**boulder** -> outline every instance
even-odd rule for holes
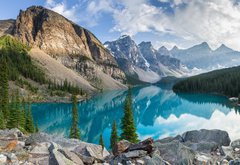
[[[58,149],[58,151],[64,155],[64,156],[78,165],[84,165],[83,161],[74,153],[69,151],[65,149]]]
[[[84,164],[90,165],[94,163],[95,159],[91,157],[83,155],[82,154],[73,152],[74,153],[82,160]]]
[[[240,165],[240,159],[237,159],[229,161],[229,165]]]
[[[122,154],[122,156],[126,158],[127,159],[135,158],[139,158],[143,157],[147,155],[147,151],[141,150],[133,150],[135,151],[130,151]]]
[[[169,163],[164,160],[163,159],[160,155],[160,152],[157,150],[156,150],[150,155],[152,156],[147,156],[143,158],[145,159],[143,159],[145,163],[145,164],[150,165],[170,165],[170,163]]]
[[[188,147],[184,146],[181,142],[175,140],[169,143],[164,143],[164,144],[159,142],[155,142],[154,144],[156,148],[156,149],[160,151],[161,155],[162,158],[171,164],[193,164],[195,157],[195,152],[191,149]]]
[[[12,163],[10,164],[19,164],[19,162],[17,156],[13,153],[9,153],[11,154],[7,154],[7,156],[8,160]]]
[[[183,140],[182,136],[178,135],[175,137],[168,137],[161,139],[155,141],[157,142],[164,143],[168,143],[173,141],[176,140],[180,142],[183,142]]]
[[[231,141],[227,132],[226,131],[218,130],[210,130],[200,129],[202,130],[197,131],[199,130],[190,131],[186,132],[182,135],[184,143],[185,142],[191,142],[195,143],[204,142],[214,142],[219,145],[222,146],[227,146],[229,145]]]
[[[120,154],[126,151],[127,151],[127,150],[131,144],[129,141],[125,140],[121,140],[121,141],[117,143],[114,147],[112,151],[113,151],[113,155],[115,155],[115,156]]]
[[[23,137],[24,136],[23,134],[19,129],[15,128],[14,129],[10,129],[0,130],[0,140],[17,140]]]
[[[213,142],[204,142],[194,143],[187,141],[189,142],[183,143],[183,144],[188,147],[192,149],[194,151],[205,153],[211,154],[209,153],[214,152],[216,152],[217,151],[219,147],[217,143]]]
[[[151,153],[153,149],[153,139],[151,138],[149,138],[141,142],[136,144],[132,144],[128,147],[127,151],[142,150],[147,151],[147,153]]]
[[[240,148],[240,139],[236,139],[238,140],[235,140],[231,142],[231,146],[233,149],[238,148]]]
[[[7,156],[6,156],[2,154],[0,154],[0,164],[7,164]]]

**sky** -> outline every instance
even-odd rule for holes
[[[181,48],[187,48],[202,42],[207,42],[213,50],[223,44],[236,50],[240,50],[240,0],[6,0],[2,0],[0,7],[0,19],[16,18],[20,9],[24,10],[28,7],[34,5],[40,5],[59,13],[83,27],[93,32],[102,42],[115,40],[122,35],[130,35],[138,44],[142,41],[151,41],[156,49],[162,46],[165,46],[169,49],[176,45]]]

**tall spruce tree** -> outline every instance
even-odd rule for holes
[[[240,104],[240,93],[238,96],[238,104]]]
[[[70,138],[79,139],[80,139],[80,133],[78,127],[78,112],[77,103],[77,99],[76,95],[73,95],[72,99],[73,103],[72,108],[72,124],[70,130]]]
[[[124,115],[121,121],[121,127],[122,131],[121,135],[121,139],[124,139],[129,141],[133,143],[135,143],[139,141],[138,138],[138,136],[136,132],[136,129],[133,116],[132,107],[132,97],[131,90],[129,87],[128,92],[125,102],[124,109]]]
[[[30,97],[28,97],[28,109],[26,113],[26,117],[25,130],[30,133],[34,133],[34,125],[31,109],[31,104]]]
[[[35,128],[35,132],[38,133],[39,132],[38,123],[36,120]]]
[[[18,128],[18,115],[16,101],[16,97],[13,93],[11,97],[10,108],[9,106],[10,111],[9,116],[7,123],[7,128],[11,129],[14,128]]]
[[[8,80],[8,71],[7,62],[5,58],[6,57],[1,56],[0,59],[0,79],[1,77],[0,82],[0,111],[1,109],[5,120],[6,121],[7,121],[9,116],[9,95],[8,91],[9,87]]]
[[[114,122],[112,126],[112,129],[110,141],[110,148],[113,149],[113,147],[117,144],[118,140],[119,136],[118,138],[117,129],[117,124],[115,119]]]
[[[103,146],[102,147],[103,150],[105,146],[102,134],[101,133],[99,140],[99,145]]]
[[[0,111],[0,129],[5,129],[6,127],[6,126],[5,122],[4,117],[1,109]]]
[[[19,124],[21,128],[25,129],[26,117],[26,109],[25,109],[26,107],[26,103],[24,97],[21,102],[21,107],[19,117]]]

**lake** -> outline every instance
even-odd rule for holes
[[[228,131],[232,140],[235,139],[240,138],[240,129],[239,125],[240,121],[239,109],[235,108],[231,105],[226,97],[216,95],[202,94],[191,94],[187,93],[175,94],[168,86],[153,86],[136,87],[132,89],[133,97],[133,112],[139,138],[142,140],[148,137],[152,137],[157,139],[169,136],[174,136],[189,130],[199,129],[203,128],[208,129],[220,129]],[[79,126],[81,133],[81,139],[84,141],[94,143],[98,143],[100,135],[102,133],[106,147],[109,147],[109,142],[112,124],[114,120],[116,120],[119,128],[123,114],[123,108],[124,102],[127,92],[126,90],[116,90],[112,91],[106,92],[97,95],[89,100],[81,102],[78,106],[79,110]],[[68,137],[71,124],[71,104],[57,103],[40,103],[32,105],[32,111],[34,119],[38,121],[40,131],[59,136]]]

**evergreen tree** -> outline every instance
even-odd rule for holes
[[[118,141],[117,128],[116,119],[113,124],[112,129],[110,141],[110,147],[112,150],[115,145],[116,145]]]
[[[0,109],[0,129],[5,129],[6,127],[4,117],[2,111]]]
[[[102,134],[101,133],[99,141],[99,145],[103,146],[102,147],[103,150],[105,146]]]
[[[124,115],[121,121],[121,127],[122,131],[121,135],[121,139],[124,139],[129,141],[133,143],[135,143],[139,141],[138,138],[138,136],[136,132],[136,129],[133,117],[132,106],[132,100],[131,89],[129,88],[127,96],[125,101],[124,110]]]
[[[16,103],[16,95],[15,97],[13,93],[11,97],[10,108],[10,112],[7,124],[7,128],[11,129],[13,128],[17,128],[18,126],[18,115]]]
[[[20,95],[19,97],[19,92],[18,89],[15,93],[15,99],[16,97],[15,102],[16,113],[17,119],[17,128],[25,128],[21,126],[24,126],[24,122],[23,124],[24,120],[24,116],[22,116],[21,106]]]
[[[78,112],[77,103],[77,99],[76,95],[73,95],[72,101],[73,100],[72,115],[72,124],[70,130],[70,138],[79,139],[80,139],[80,135],[78,127]]]
[[[8,80],[8,70],[7,63],[6,59],[2,56],[0,58],[0,79],[1,77],[0,84],[0,108],[2,111],[5,121],[9,120],[8,119],[9,113],[8,105],[9,107],[9,95],[8,91],[9,87]]]
[[[240,104],[240,93],[238,96],[238,104]]]
[[[34,126],[33,119],[31,111],[31,105],[30,98],[28,98],[28,109],[26,113],[26,117],[25,130],[30,133],[34,133]]]
[[[35,132],[38,133],[39,132],[38,123],[36,120]]]
[[[25,128],[26,118],[26,112],[25,107],[26,109],[26,103],[24,98],[23,97],[21,104],[21,108],[20,112],[19,123],[21,128]]]

